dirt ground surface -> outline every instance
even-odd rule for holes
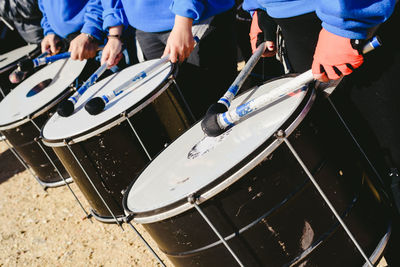
[[[142,242],[128,225],[123,225],[124,231],[115,224],[105,224],[94,220],[83,220],[85,214],[79,206],[66,186],[44,190],[29,173],[16,159],[4,142],[0,142],[0,267],[25,266],[71,266],[76,267],[85,266],[117,266],[121,267],[130,266],[161,266]],[[173,266],[159,250],[140,225],[134,225],[156,251],[167,266]],[[85,209],[89,211],[89,206],[75,184],[71,183],[71,187],[83,203]],[[386,263],[383,258],[378,267],[385,267]]]
[[[50,188],[45,191],[15,158],[4,142],[0,142],[0,267],[25,266],[72,266],[76,267],[83,266],[161,266],[127,223],[123,225],[123,230],[115,224],[105,224],[94,220],[83,220],[85,214],[79,206],[66,186]],[[161,253],[140,225],[134,225],[157,252],[167,266],[173,266],[166,257]],[[71,183],[71,187],[83,203],[88,212],[89,206],[75,184]]]

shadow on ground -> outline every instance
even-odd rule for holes
[[[23,166],[9,149],[0,154],[0,184],[6,181],[15,175],[21,172],[25,171],[25,169]]]

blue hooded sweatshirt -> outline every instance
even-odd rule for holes
[[[387,20],[394,10],[396,0],[244,0],[243,4],[243,8],[248,11],[252,11],[258,9],[265,9],[269,15],[274,18],[288,18],[316,11],[317,16],[321,19],[323,28],[332,33],[340,36],[352,39],[366,39],[369,29]]]
[[[179,15],[185,17],[192,18],[195,23],[228,10],[234,6],[235,0],[206,0],[202,1],[182,0],[111,0],[102,0],[104,9],[103,16],[104,21],[103,28],[106,29],[113,26],[117,26],[122,24],[126,25],[130,25],[140,30],[148,32],[159,32],[171,30],[173,28],[175,15]]]
[[[53,33],[64,38],[70,34],[78,31],[92,35],[99,40],[103,40],[103,33],[102,26],[103,22],[102,17],[103,8],[102,10],[101,0],[38,0],[39,7],[43,14],[41,25],[44,31],[44,36]]]

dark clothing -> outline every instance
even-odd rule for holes
[[[210,104],[217,102],[233,81],[237,73],[236,68],[236,44],[235,39],[234,16],[232,10],[215,16],[199,43],[186,61],[180,65],[176,80],[196,118],[199,119],[204,116]],[[150,33],[137,30],[136,35],[146,60],[158,58],[162,56],[170,31],[157,33]]]
[[[15,27],[23,39],[28,43],[40,43],[43,37],[43,31],[40,24],[41,19],[42,15],[38,7],[37,1],[29,0],[0,0],[0,16],[7,21],[7,22]]]

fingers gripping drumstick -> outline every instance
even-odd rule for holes
[[[106,104],[119,95],[126,91],[132,91],[137,88],[132,88],[132,86],[147,77],[156,70],[163,65],[169,61],[169,55],[166,55],[158,60],[143,71],[137,74],[132,78],[121,85],[116,89],[111,92],[100,97],[95,97],[90,100],[85,104],[85,108],[88,113],[92,115],[96,115],[100,113],[104,110]],[[196,44],[200,41],[197,36],[194,37]]]
[[[108,65],[109,64],[105,63],[104,64],[100,66],[78,90],[70,97],[66,100],[60,103],[60,104],[57,109],[57,113],[61,116],[63,117],[67,117],[73,114],[75,105],[78,101],[81,95],[84,94],[89,87],[94,84],[95,81],[104,73],[108,66]]]
[[[302,86],[314,80],[314,78],[311,70],[309,70],[286,83],[276,88],[271,92],[260,96],[241,105],[232,110],[219,112],[215,112],[209,117],[206,115],[202,122],[202,128],[205,134],[209,136],[217,136],[225,132],[228,127],[232,126],[242,118],[267,105],[285,96],[290,95],[296,91]],[[363,54],[367,53],[372,50],[381,45],[380,41],[376,36],[363,47]]]

